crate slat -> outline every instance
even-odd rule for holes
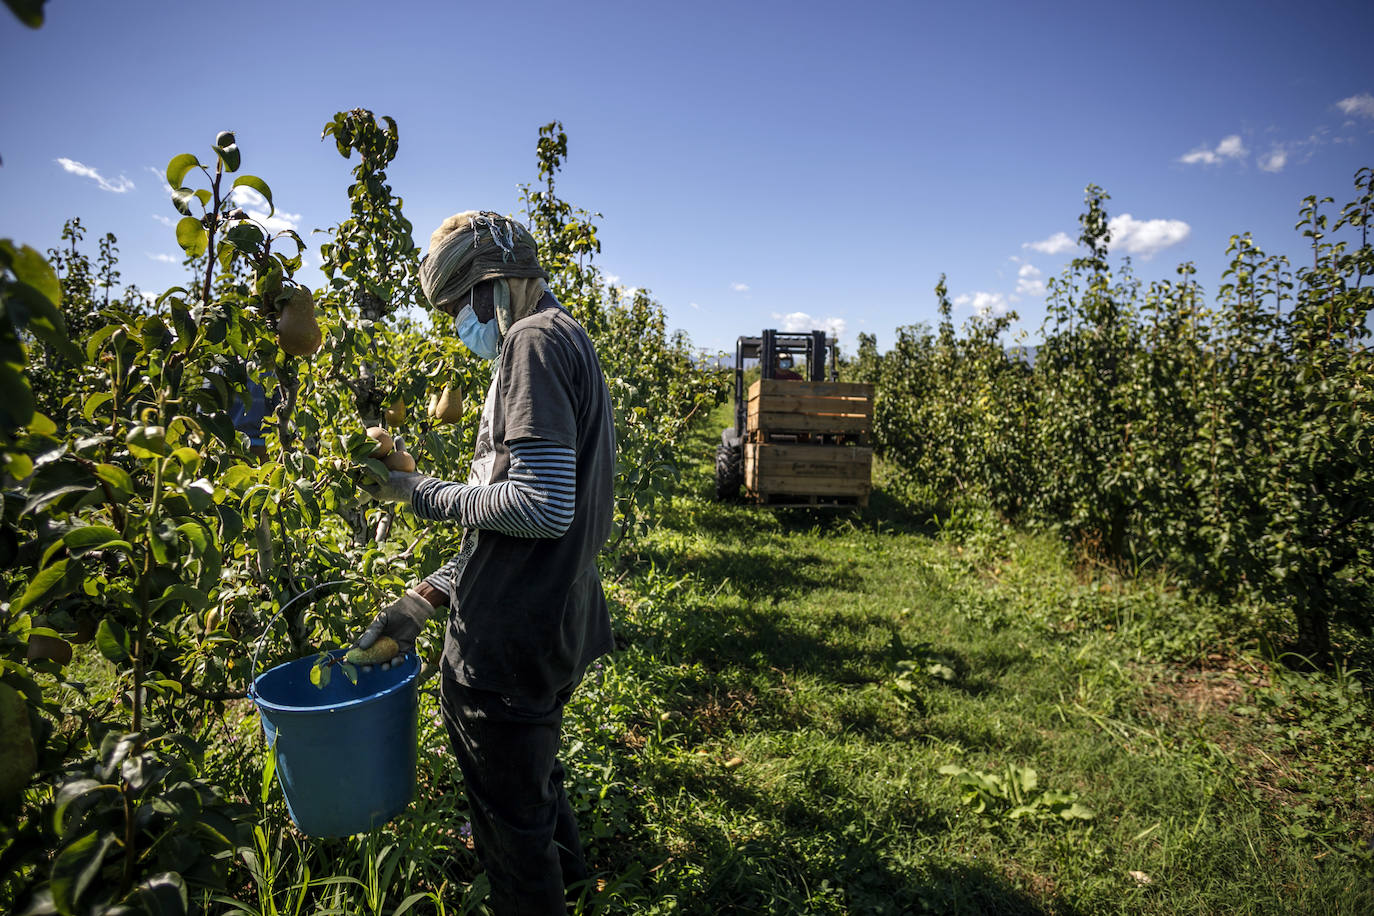
[[[836,445],[781,445],[749,442],[744,445],[744,481],[746,491],[756,500],[767,501],[768,497],[779,494],[797,498],[846,496],[865,499],[871,487],[872,449],[864,447]]]
[[[872,399],[875,386],[869,383],[839,382],[819,382],[773,379],[758,379],[750,387],[748,396],[751,400],[760,394],[832,396]]]
[[[756,479],[754,491],[760,495],[779,494],[792,494],[814,496],[828,495],[833,496],[843,495],[858,496],[867,494],[871,488],[868,480],[858,479],[849,480],[834,478],[795,478],[766,475]]]
[[[768,454],[772,460],[784,463],[796,461],[823,462],[839,465],[854,464],[869,466],[872,460],[873,451],[871,447],[840,445],[785,444],[768,444]]]
[[[777,395],[769,395],[749,400],[751,409],[756,407],[773,412],[795,412],[809,414],[867,417],[871,415],[871,401],[860,398]]]
[[[749,427],[765,433],[804,432],[855,434],[868,432],[871,426],[871,419],[866,415],[817,415],[790,413],[776,413],[769,411],[755,411],[752,404],[749,416]]]

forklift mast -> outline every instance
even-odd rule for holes
[[[737,341],[735,364],[735,432],[739,437],[744,435],[747,406],[744,387],[744,362],[749,359],[759,359],[762,379],[775,379],[776,361],[782,355],[805,356],[808,369],[807,381],[826,382],[828,369],[830,382],[838,379],[835,355],[836,339],[827,337],[824,331],[818,330],[801,333],[781,333],[774,329],[765,329],[759,337],[740,336]]]

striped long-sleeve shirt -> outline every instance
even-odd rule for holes
[[[507,480],[487,485],[474,485],[431,479],[420,482],[412,495],[411,507],[418,518],[439,521],[454,521],[469,529],[494,530],[511,536],[530,538],[557,538],[567,531],[574,517],[576,498],[576,457],[572,448],[542,439],[522,439],[510,444],[510,466]],[[425,580],[448,594],[467,561],[469,551],[465,550]]]

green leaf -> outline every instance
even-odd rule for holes
[[[341,662],[339,666],[348,680],[355,686],[358,684],[358,673],[357,668],[354,664],[347,662]]]
[[[10,250],[11,259],[10,268],[19,282],[23,283],[35,289],[55,308],[59,306],[62,298],[61,286],[54,269],[42,254],[28,245],[24,245],[14,248],[12,244],[7,242],[6,247]]]
[[[1095,813],[1085,806],[1077,802],[1075,802],[1066,809],[1060,812],[1060,817],[1066,819],[1075,819],[1090,820],[1095,817]]]
[[[132,496],[134,488],[132,480],[128,473],[116,465],[101,463],[96,466],[96,476],[110,486],[117,496],[127,499]]]
[[[236,464],[228,469],[220,478],[219,484],[227,489],[241,493],[256,476],[257,472],[255,468],[246,464]]]
[[[194,449],[188,446],[180,446],[171,453],[171,457],[175,458],[181,464],[189,469],[198,468],[201,462],[201,454]]]
[[[156,561],[163,564],[171,563],[179,559],[180,549],[180,539],[175,526],[171,521],[164,519],[160,521],[150,520],[148,524],[149,546]]]
[[[148,916],[185,916],[188,908],[188,897],[186,885],[179,874],[170,871],[156,874],[144,880],[126,900]]]
[[[8,363],[0,363],[0,427],[8,431],[24,426],[33,415],[34,401],[27,377],[19,372],[16,368]]]
[[[107,617],[101,620],[97,630],[95,641],[98,649],[105,658],[117,664],[123,663],[131,658],[131,650],[127,632],[121,625]]]
[[[241,154],[236,144],[231,144],[223,148],[214,148],[216,153],[220,159],[224,166],[225,171],[232,173],[237,171],[241,162]]]
[[[370,457],[360,459],[360,464],[370,472],[377,483],[384,483],[388,481],[390,472],[388,468],[380,461]]]
[[[275,213],[271,190],[265,181],[255,175],[240,175],[233,183],[234,188],[242,186],[250,188],[263,196],[269,206],[269,217]]]
[[[16,480],[21,481],[27,478],[33,471],[33,463],[30,457],[21,453],[5,453],[5,471]]]
[[[6,287],[6,313],[16,327],[28,330],[58,350],[64,358],[76,365],[81,365],[84,361],[81,352],[68,338],[65,322],[60,309],[61,289],[51,265],[35,250],[28,246],[17,247],[8,239],[0,240],[0,264],[7,264],[17,278]]]
[[[94,489],[94,485],[89,485],[82,483],[75,483],[61,486],[48,490],[32,493],[23,510],[21,515],[37,514],[59,499],[72,493],[89,492]]]
[[[45,415],[36,411],[33,417],[27,425],[30,433],[38,436],[51,437],[55,435],[57,431],[57,427],[55,423]]]
[[[277,761],[274,746],[268,745],[265,749],[265,757],[263,767],[260,794],[260,800],[263,805],[267,803],[270,793],[272,779],[275,773]],[[312,683],[317,683],[317,678],[312,668],[311,677]]]
[[[154,601],[152,606],[155,611],[170,602],[181,602],[197,610],[205,610],[209,605],[209,600],[206,594],[190,585],[182,584],[168,586],[160,598]]]
[[[172,192],[171,199],[173,204],[177,211],[188,217],[193,216],[189,201],[198,196],[194,190],[187,188],[177,188]]]
[[[81,411],[82,416],[87,420],[92,420],[97,409],[104,404],[112,400],[113,396],[110,392],[98,392],[87,397],[83,403]]]
[[[77,913],[79,899],[98,875],[107,852],[118,839],[113,832],[92,831],[66,847],[58,855],[52,866],[50,885],[54,903],[60,913]]]
[[[312,668],[310,672],[310,680],[312,684],[318,688],[323,688],[330,682],[330,666],[326,664],[317,662]]]
[[[160,306],[168,299],[178,296],[184,296],[189,295],[188,291],[183,287],[175,286],[169,288],[157,297],[156,304]]]
[[[23,24],[33,29],[41,27],[44,21],[43,6],[46,0],[5,0],[6,5]]]
[[[114,786],[89,778],[71,780],[63,783],[56,796],[53,817],[53,822],[57,831],[62,834],[65,829],[64,824],[66,811],[72,803],[95,791],[101,790],[118,791]]]
[[[91,333],[85,343],[85,352],[88,361],[93,361],[106,340],[110,338],[114,333],[120,329],[121,325],[111,323]]]
[[[57,430],[56,424],[44,414],[36,412],[28,425],[29,433],[40,436],[50,437],[56,434]]]
[[[63,580],[67,570],[68,560],[63,559],[40,571],[31,581],[21,597],[10,608],[11,613],[16,613],[34,605],[55,589]]]
[[[228,231],[225,236],[226,240],[239,250],[249,254],[254,254],[265,240],[262,231],[255,225],[245,222],[235,226]]]
[[[297,480],[294,484],[294,491],[296,500],[308,524],[312,527],[319,526],[321,518],[321,513],[318,502],[309,484],[301,480]]]
[[[102,740],[99,754],[100,762],[97,766],[96,775],[100,778],[111,781],[121,769],[124,760],[139,747],[141,740],[141,733],[125,733],[113,730],[106,733]]]
[[[177,528],[178,533],[189,542],[199,555],[211,546],[209,532],[202,522],[193,521],[181,524]]]
[[[208,245],[208,239],[206,231],[198,219],[188,216],[179,221],[176,227],[176,233],[178,244],[189,256],[198,257],[206,252]]]
[[[166,175],[167,184],[173,188],[181,188],[186,175],[191,169],[200,165],[196,156],[188,153],[183,153],[172,158],[167,166]]]
[[[99,525],[90,525],[74,529],[64,534],[63,541],[67,547],[73,550],[88,550],[98,548],[117,540],[121,540],[120,533],[111,527]]]
[[[130,430],[126,437],[126,443],[131,453],[140,458],[160,457],[167,453],[167,447],[165,439],[165,428],[161,426],[136,426]]]

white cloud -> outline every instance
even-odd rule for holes
[[[1276,147],[1268,153],[1260,157],[1258,161],[1258,166],[1264,171],[1276,173],[1282,170],[1286,164],[1288,159],[1288,154],[1286,150],[1281,147]]]
[[[701,305],[695,302],[689,302],[689,306],[694,309],[699,310]]]
[[[1123,249],[1129,254],[1139,255],[1148,260],[1160,251],[1181,242],[1189,236],[1191,228],[1185,221],[1160,219],[1136,220],[1131,214],[1127,213],[1110,218],[1108,225],[1113,247]]]
[[[729,284],[732,291],[739,292],[747,292],[750,288],[748,284],[737,282]]]
[[[63,169],[69,173],[94,180],[102,190],[114,193],[124,193],[135,188],[134,183],[121,174],[118,179],[110,180],[103,177],[98,170],[71,159],[60,156],[56,161]]]
[[[152,166],[145,166],[146,171],[155,176],[165,195],[169,198],[174,190],[167,182],[165,176],[165,171]]]
[[[1216,154],[1226,158],[1236,158],[1245,156],[1247,151],[1239,135],[1230,135],[1222,140],[1218,145],[1216,149]]]
[[[1023,243],[1022,247],[1049,255],[1054,255],[1063,253],[1073,250],[1075,246],[1074,240],[1066,233],[1061,231],[1044,240],[1035,242]]]
[[[1367,92],[1358,95],[1352,96],[1337,102],[1338,107],[1347,115],[1360,115],[1365,117],[1374,118],[1374,96]]]
[[[230,199],[247,211],[249,217],[257,222],[273,234],[287,230],[297,230],[302,218],[302,214],[292,214],[280,209],[269,215],[266,199],[260,194],[247,186],[241,186],[231,190]]]
[[[152,218],[164,226],[169,228],[175,226],[175,221],[166,216],[157,214],[152,214]]]
[[[785,315],[778,313],[773,313],[772,318],[780,322],[779,330],[788,333],[796,333],[823,330],[838,339],[844,335],[847,324],[843,318],[836,317],[816,318],[805,312],[793,312]]]
[[[173,255],[162,253],[155,253],[147,252],[147,257],[155,261],[165,263],[180,263],[182,259]]]
[[[953,299],[953,305],[959,308],[970,308],[979,315],[1004,315],[1008,309],[1008,301],[1004,293],[980,291],[971,294],[960,294]]]
[[[620,275],[608,274],[605,277],[606,283],[613,286],[619,283],[621,279]]]
[[[1249,153],[1240,136],[1232,134],[1226,137],[1214,148],[1200,147],[1180,157],[1179,161],[1189,164],[1217,165],[1228,159],[1242,159]]]
[[[1042,273],[1039,269],[1028,263],[1023,263],[1018,271],[1018,280],[1016,290],[1016,296],[1044,296],[1046,289],[1045,284],[1041,279]]]

